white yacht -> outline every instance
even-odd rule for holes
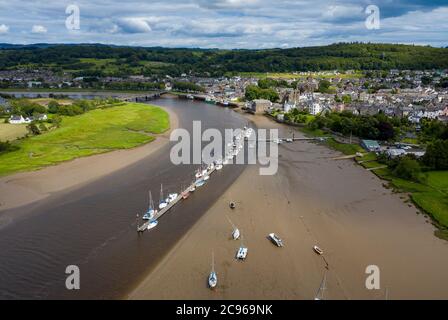
[[[209,287],[212,289],[216,287],[217,285],[218,280],[217,275],[214,269],[214,255],[212,252],[212,269],[209,275],[208,280]]]

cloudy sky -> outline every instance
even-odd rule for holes
[[[69,0],[0,0],[0,43],[99,43],[123,45],[178,47],[227,48],[264,48],[321,45],[344,41],[352,41],[427,44],[434,46],[448,46],[448,0],[427,1],[423,0],[271,0],[127,0],[79,0],[75,1]],[[80,30],[73,29],[73,23],[66,27],[66,20],[73,11],[66,12],[67,7],[74,4],[80,9]],[[374,20],[366,28],[366,19],[375,15],[369,10],[365,11],[369,5],[375,5],[379,10],[379,29],[372,28]]]

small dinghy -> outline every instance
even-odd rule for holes
[[[278,247],[283,247],[283,242],[281,238],[279,237],[274,233],[270,233],[268,236],[268,237],[271,241],[273,243]]]
[[[322,249],[317,246],[314,246],[313,249],[317,254],[322,255],[324,253]]]
[[[152,220],[148,223],[147,230],[149,230],[154,228],[158,225],[158,221],[156,220]]]
[[[231,209],[235,209],[236,205],[234,202],[230,202],[229,206]]]

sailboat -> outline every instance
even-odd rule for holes
[[[217,280],[217,275],[214,269],[214,253],[212,253],[212,269],[210,273],[208,278],[208,282],[210,289],[212,289],[216,287],[218,279]]]
[[[325,271],[323,279],[314,299],[315,300],[324,300],[324,292],[326,288],[325,286],[326,284],[326,277],[327,273]]]
[[[159,209],[161,209],[165,208],[168,204],[165,200],[163,196],[163,187],[161,183],[160,199],[159,205]]]
[[[143,219],[146,220],[151,220],[154,216],[156,212],[155,208],[154,210],[154,205],[153,203],[151,191],[149,191],[149,204],[148,211],[143,215]]]
[[[240,236],[240,232],[238,228],[234,225],[230,219],[230,218],[227,217],[227,218],[229,222],[232,226],[233,228],[232,235],[232,239],[234,240],[238,240]]]

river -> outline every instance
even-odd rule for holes
[[[195,165],[172,165],[169,155],[171,143],[138,162],[114,173],[74,190],[59,192],[45,199],[30,205],[1,212],[17,217],[12,222],[0,230],[0,299],[120,299],[139,282],[220,196],[244,170],[244,166],[238,165],[229,166],[214,175],[206,185],[162,217],[157,228],[140,235],[136,232],[136,214],[142,215],[147,207],[148,190],[152,189],[153,200],[158,201],[161,182],[164,187],[165,195],[169,192],[179,192],[182,184],[187,185],[193,178]],[[241,128],[248,122],[241,115],[228,109],[203,103],[173,98],[162,98],[150,102],[170,109],[178,115],[179,126],[191,132],[193,120],[201,120],[203,129],[216,128],[222,131],[227,128]],[[67,290],[65,286],[66,277],[65,270],[68,265],[77,265],[80,269],[81,290]]]

